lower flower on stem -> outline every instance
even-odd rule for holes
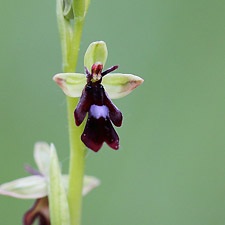
[[[50,146],[44,142],[39,142],[35,144],[34,153],[34,158],[38,168],[38,170],[33,168],[28,165],[25,166],[25,170],[31,175],[8,182],[0,185],[0,195],[8,196],[16,198],[25,199],[34,199],[36,200],[34,204],[25,214],[23,218],[23,225],[32,225],[38,220],[40,225],[50,225],[50,219],[53,221],[52,214],[50,214],[49,206],[53,206],[53,200],[51,203],[51,199],[53,199],[52,190],[56,195],[54,201],[58,203],[61,206],[65,205],[65,203],[62,199],[58,193],[59,188],[60,184],[56,178],[60,177],[61,182],[63,191],[68,192],[69,176],[66,174],[61,174],[60,169],[57,173],[57,168],[59,163],[56,157],[56,151],[54,146],[52,143]],[[84,175],[82,194],[84,196],[99,185],[100,181],[96,178],[92,176],[88,176]],[[60,210],[60,216],[64,216],[62,208],[59,207],[59,210],[54,213],[58,215],[58,213]],[[51,175],[53,170],[55,174]],[[49,187],[51,183],[52,184],[52,188]],[[57,185],[53,182],[56,180]],[[57,160],[57,163],[53,163]],[[54,165],[57,164],[57,167]],[[51,222],[53,224],[55,222]]]

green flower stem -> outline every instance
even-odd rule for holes
[[[67,63],[65,63],[64,72],[67,73],[73,73],[75,72],[78,58],[80,46],[80,43],[82,32],[84,20],[75,20],[75,21],[72,38],[71,42],[67,41],[67,55]]]
[[[75,124],[73,114],[75,109],[78,102],[78,98],[73,98],[67,97],[67,104],[68,114],[69,128],[70,150],[70,159],[69,180],[68,199],[69,207],[70,211],[71,225],[80,225],[81,223],[82,200],[82,192],[83,182],[85,163],[86,148],[83,143],[82,143],[80,138],[83,130],[83,125],[79,126],[81,127],[76,127]]]
[[[69,130],[70,152],[69,184],[68,193],[68,200],[70,213],[71,225],[81,225],[82,197],[82,192],[85,162],[86,148],[82,142],[80,138],[84,128],[83,125],[76,127],[74,119],[74,111],[78,103],[79,99],[75,98],[67,97],[67,104],[68,118]],[[76,20],[74,26],[73,34],[72,39],[70,43],[67,42],[67,62],[62,64],[66,66],[64,68],[64,72],[75,72],[76,68],[79,51],[81,37],[83,25],[83,20]]]

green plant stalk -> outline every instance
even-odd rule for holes
[[[67,104],[68,114],[69,128],[70,150],[70,159],[69,178],[68,201],[70,213],[71,223],[71,225],[79,225],[81,224],[82,206],[82,197],[83,179],[84,175],[85,163],[86,148],[83,143],[82,143],[80,138],[83,131],[83,125],[79,126],[81,127],[76,127],[74,121],[73,113],[76,106],[78,102],[78,99],[67,97]]]
[[[82,199],[82,193],[85,164],[86,147],[84,145],[81,140],[81,135],[84,129],[84,125],[77,127],[74,120],[74,111],[78,103],[79,99],[75,98],[67,97],[67,104],[68,120],[69,130],[70,152],[69,185],[68,192],[68,201],[70,213],[71,225],[81,225]],[[82,33],[83,24],[83,20],[75,20],[74,28],[73,31],[73,35],[70,43],[67,42],[67,58],[68,62],[64,63],[64,72],[66,73],[71,72],[75,72],[79,53],[80,42]]]

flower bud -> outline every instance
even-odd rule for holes
[[[75,18],[80,20],[84,19],[85,16],[88,10],[90,2],[90,0],[60,0],[61,2],[62,9],[63,15],[67,20],[73,19]]]
[[[86,12],[85,3],[87,1],[83,0],[73,0],[73,6],[74,16],[77,20],[78,19],[82,20],[85,16]]]
[[[62,4],[63,12],[64,17],[69,20],[74,18],[73,8],[72,6],[73,0],[62,0]]]

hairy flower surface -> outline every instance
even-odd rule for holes
[[[80,100],[74,112],[75,122],[78,127],[82,123],[88,113],[87,122],[83,134],[81,135],[81,139],[86,146],[96,152],[101,148],[103,143],[105,142],[113,149],[117,150],[119,147],[119,138],[115,130],[112,125],[112,122],[117,128],[121,126],[123,117],[119,109],[112,103],[111,99],[120,98],[126,96],[135,88],[143,83],[143,79],[137,76],[131,74],[111,73],[118,68],[118,66],[114,66],[102,72],[103,67],[106,61],[108,53],[106,45],[104,41],[98,41],[90,44],[85,54],[84,60],[85,74],[75,73],[64,73],[56,74],[53,79],[62,89],[67,96],[72,97],[80,97]]]

